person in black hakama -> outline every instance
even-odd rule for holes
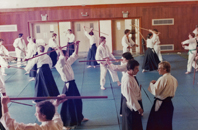
[[[158,66],[158,65],[160,62],[158,57],[154,50],[155,41],[156,37],[156,35],[152,30],[148,30],[152,33],[149,33],[147,37],[147,41],[146,46],[147,44],[147,50],[146,50],[144,59],[142,69],[143,69],[142,72],[149,71],[157,70]]]
[[[147,130],[172,130],[172,123],[174,107],[171,100],[174,97],[178,83],[176,79],[170,74],[171,67],[169,62],[165,61],[164,61],[160,63],[159,62],[158,71],[160,75],[162,75],[157,81],[153,80],[150,83],[148,90],[155,96],[155,100],[151,110],[150,113],[147,124]]]
[[[96,38],[93,32],[93,29],[88,33],[85,28],[85,25],[84,28],[84,32],[87,37],[90,41],[90,47],[88,52],[87,59],[88,61],[91,60],[95,60],[96,50],[97,50],[96,43]],[[98,61],[91,61],[89,62],[87,62],[88,67],[86,68],[89,68],[93,66],[95,68],[96,65],[100,65],[96,62]]]
[[[67,59],[66,58],[60,48],[59,50],[60,56],[57,62],[56,66],[55,66],[60,75],[62,80],[65,82],[64,86],[63,91],[62,93],[67,95],[68,96],[80,96],[80,94],[74,79],[74,73],[71,66],[76,60],[78,57],[78,53],[79,41],[77,41],[76,44],[76,48],[74,53]],[[80,99],[68,99],[67,101],[63,103],[60,114],[61,114],[61,116],[64,126],[68,128],[68,129],[77,125],[80,125],[82,121],[87,121],[88,119],[83,117],[82,110],[82,100]]]
[[[54,96],[58,96],[59,94],[59,92],[53,77],[52,73],[50,69],[52,66],[52,62],[50,57],[46,54],[35,58],[31,60],[25,68],[26,71],[28,71],[36,64],[37,64],[38,70],[36,77],[35,90],[35,97],[41,97]],[[38,50],[38,55],[43,53],[45,48],[43,47],[45,46],[39,46],[37,52]],[[39,102],[41,100],[36,100],[36,102]]]
[[[141,99],[142,101],[141,95],[141,91],[139,86],[138,85],[134,76],[138,73],[139,69],[139,63],[135,60],[129,60],[127,64],[127,72],[123,75],[121,85],[121,92],[123,96],[122,109],[122,130],[143,130],[141,116],[142,113],[143,115],[143,110],[140,104]]]
[[[52,36],[53,37],[49,39],[49,47],[47,52],[51,51],[53,52],[48,53],[48,55],[49,55],[51,59],[53,64],[52,67],[54,67],[57,61],[57,55],[56,51],[53,51],[53,50],[58,47],[56,39],[57,34],[55,33],[53,33]]]
[[[68,45],[67,43],[68,46],[66,52],[65,52],[68,57],[72,55],[75,50],[75,46],[74,48],[75,44],[74,46],[75,39],[75,35],[73,34],[71,29],[68,29],[67,32],[66,37],[68,41]]]

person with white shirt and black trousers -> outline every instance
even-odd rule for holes
[[[153,80],[150,83],[148,90],[155,96],[155,100],[151,109],[147,124],[147,126],[146,130],[172,130],[172,123],[174,107],[172,101],[171,101],[175,94],[178,84],[177,79],[170,74],[171,68],[171,66],[169,62],[165,61],[161,62],[160,62],[158,66],[158,71],[160,75],[162,75],[157,81]]]
[[[80,96],[80,95],[79,91],[75,82],[73,69],[72,69],[71,65],[77,60],[78,56],[79,41],[77,41],[75,45],[76,45],[76,48],[74,53],[67,59],[66,58],[61,50],[62,49],[58,49],[60,55],[58,60],[56,66],[55,66],[61,77],[62,81],[64,81],[65,82],[64,87],[62,93],[67,95],[68,96]],[[82,110],[82,100],[80,99],[70,99],[63,103],[63,104],[60,112],[64,127],[65,127],[68,129],[69,129],[76,126],[81,124],[82,121],[87,121],[88,119],[83,117]]]
[[[89,51],[87,56],[87,60],[95,60],[96,50],[97,50],[96,43],[96,38],[93,32],[93,29],[88,33],[85,28],[85,25],[84,27],[84,31],[85,35],[90,41],[90,46]],[[93,66],[95,69],[96,65],[100,65],[96,62],[98,61],[90,61],[88,62],[87,63],[88,67],[86,68],[89,68]]]
[[[67,45],[68,45],[66,52],[67,54],[64,55],[68,55],[68,58],[70,55],[72,55],[75,50],[75,47],[74,47],[75,45],[73,44],[75,42],[75,35],[72,33],[72,30],[70,29],[67,30],[67,34],[66,34],[66,37],[68,41],[67,42],[69,43]],[[72,45],[71,44],[72,44]]]
[[[57,61],[57,55],[56,51],[53,51],[54,50],[59,47],[58,46],[56,39],[57,35],[58,34],[54,33],[52,34],[52,38],[49,39],[49,43],[48,46],[49,44],[48,52],[51,51],[53,52],[48,53],[48,55],[49,55],[51,59],[53,64],[52,67],[54,67]]]
[[[139,86],[134,76],[139,72],[139,63],[135,60],[129,60],[127,64],[127,71],[123,76],[121,82],[121,92],[123,96],[122,109],[122,130],[143,130],[141,115],[143,114],[143,110],[140,103],[142,99],[141,95],[141,91]]]

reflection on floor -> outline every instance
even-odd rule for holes
[[[83,113],[86,118],[89,118],[89,121],[84,123],[75,129],[88,130],[121,130],[121,119],[123,119],[119,116],[120,102],[120,87],[117,86],[117,83],[113,83],[108,73],[106,79],[106,85],[105,83],[106,90],[100,90],[99,80],[100,76],[100,70],[99,66],[95,68],[86,68],[86,64],[78,62],[80,60],[85,60],[85,57],[81,57],[72,65],[75,75],[76,82],[79,90],[82,96],[101,96],[105,95],[108,96],[108,99],[95,99],[83,100]],[[175,54],[163,55],[163,59],[170,62],[172,66],[172,75],[176,77],[179,83],[176,95],[173,99],[174,106],[173,129],[176,130],[196,130],[198,127],[197,119],[198,121],[198,88],[197,81],[198,77],[196,73],[195,85],[193,85],[193,73],[185,76],[187,60],[179,55]],[[7,76],[4,76],[6,87],[7,94],[11,97],[29,97],[34,96],[34,81],[29,82],[28,80],[31,79],[26,75],[24,75],[25,71],[17,69],[11,68],[6,70]],[[17,120],[17,122],[32,123],[38,123],[34,115],[35,111],[34,107],[25,106],[17,104],[12,103],[8,105],[11,116]],[[141,65],[143,60],[143,56],[138,56],[134,58],[139,61],[140,65],[140,70],[137,76],[138,80],[148,94],[153,103],[153,96],[147,90],[150,80],[157,80],[159,76],[157,71],[142,73]],[[147,97],[143,90],[142,92],[143,103],[144,109],[144,115],[142,119],[144,130],[147,123],[148,117],[152,104]],[[54,77],[60,92],[62,92],[63,86],[64,84],[61,79],[59,74],[57,73],[56,69],[52,69],[53,75]],[[32,104],[32,101],[22,101],[25,103]],[[121,74],[122,73],[118,72],[119,78],[121,78]]]

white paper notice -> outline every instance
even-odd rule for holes
[[[54,25],[50,25],[50,31],[54,31]]]
[[[121,29],[121,25],[120,22],[117,22],[117,30],[120,30]]]

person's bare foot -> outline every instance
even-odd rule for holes
[[[87,68],[91,68],[93,66],[87,66]]]
[[[185,74],[189,74],[191,72],[185,72]]]
[[[88,118],[83,118],[82,122],[85,122],[89,120]]]
[[[102,89],[100,90],[105,90],[105,87],[103,86],[99,87]]]
[[[120,86],[121,86],[121,84],[118,80],[117,85]]]
[[[144,68],[142,71],[142,73],[146,72]]]

